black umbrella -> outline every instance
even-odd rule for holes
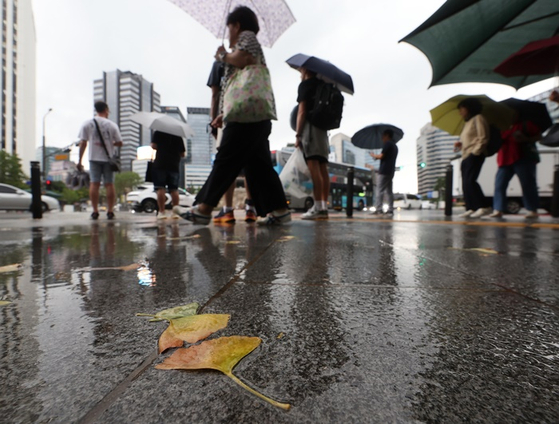
[[[499,102],[505,104],[519,113],[519,119],[522,121],[530,121],[533,123],[543,132],[552,126],[552,121],[548,112],[546,105],[542,103],[510,98]]]
[[[361,148],[370,150],[379,149],[383,147],[382,135],[385,130],[393,130],[393,141],[397,142],[402,139],[404,134],[402,130],[399,128],[389,124],[373,124],[362,129],[353,135],[351,142],[356,146]]]
[[[353,82],[351,76],[345,72],[341,70],[331,63],[325,60],[312,56],[301,54],[296,54],[286,61],[290,66],[296,69],[304,68],[316,73],[318,78],[335,85],[340,90],[350,94],[354,94]]]
[[[559,124],[554,124],[546,135],[541,141],[540,139],[540,144],[541,144],[548,147],[559,147]]]

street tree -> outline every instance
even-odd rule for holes
[[[16,154],[10,154],[3,150],[0,153],[0,183],[10,184],[19,188],[26,188],[25,181],[29,179],[22,169],[21,160]]]
[[[128,171],[115,174],[115,189],[117,196],[124,195],[131,191],[138,185],[144,181],[137,173]]]

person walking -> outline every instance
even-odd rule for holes
[[[186,151],[182,137],[170,134],[160,131],[155,131],[152,137],[151,146],[157,153],[152,168],[152,176],[154,187],[157,192],[157,196],[158,210],[157,219],[166,219],[166,213],[165,209],[166,199],[166,187],[171,195],[172,204],[173,208],[179,205],[179,195],[178,191],[179,181],[179,169],[181,158],[185,157]],[[178,214],[173,214],[172,218],[179,218]]]
[[[94,104],[96,113],[96,117],[85,122],[82,126],[78,136],[80,140],[79,151],[79,160],[77,166],[78,171],[83,171],[82,159],[89,141],[91,141],[89,148],[90,180],[89,196],[93,207],[93,212],[90,219],[97,220],[99,217],[99,195],[101,180],[103,181],[107,197],[107,218],[110,220],[115,218],[114,211],[116,196],[114,185],[114,172],[111,168],[110,159],[115,156],[115,147],[122,147],[122,138],[118,126],[107,118],[110,112],[107,103],[99,101]]]
[[[385,216],[389,217],[393,216],[394,203],[393,184],[393,180],[396,168],[395,166],[398,153],[398,148],[393,139],[394,133],[392,129],[387,129],[382,133],[383,148],[380,154],[370,153],[370,156],[381,161],[379,168],[377,180],[377,193],[375,210],[373,214],[378,216],[382,215],[384,198],[386,195],[388,207]]]
[[[217,153],[211,173],[196,198],[196,205],[180,215],[181,217],[196,224],[207,225],[211,219],[211,212],[223,195],[235,180],[241,170],[245,170],[247,185],[252,196],[257,214],[262,217],[257,223],[261,225],[280,225],[291,221],[291,214],[287,207],[287,203],[281,182],[278,175],[273,168],[268,138],[272,127],[270,118],[254,122],[240,122],[227,117],[227,124],[224,129],[220,147]],[[236,72],[252,65],[266,65],[262,49],[256,37],[259,30],[258,18],[250,8],[240,5],[228,15],[226,23],[229,31],[229,40],[232,51],[228,53],[222,45],[217,50],[215,58],[225,64],[224,87]],[[213,127],[222,128],[224,119],[223,109],[225,92],[220,97],[220,113],[212,123]]]
[[[302,82],[300,84],[298,88],[298,106],[296,126],[296,140],[295,147],[302,149],[308,167],[310,172],[313,185],[313,190],[314,204],[308,211],[301,215],[301,219],[307,220],[328,219],[328,198],[330,190],[330,179],[328,171],[328,166],[329,144],[327,131],[321,129],[311,124],[307,119],[307,114],[314,109],[314,101],[317,90],[322,82],[316,77],[316,73],[310,71],[304,68],[300,68]]]
[[[207,85],[212,91],[210,114],[212,122],[216,119],[219,114],[220,97],[222,90],[221,86],[224,74],[224,62],[215,61],[208,79]],[[213,218],[213,222],[217,224],[230,224],[235,223],[233,200],[236,181],[234,181],[224,195],[223,198],[224,205],[218,214]],[[245,190],[246,194],[245,203],[245,222],[256,222],[256,212],[246,181],[245,177]],[[222,135],[222,130],[210,125],[211,132],[216,140],[216,148],[219,149]],[[242,170],[240,176],[245,176]]]
[[[524,121],[519,111],[515,109],[515,120],[509,129],[501,132],[503,143],[497,154],[498,169],[495,180],[495,190],[493,202],[493,211],[488,217],[495,218],[501,218],[506,210],[506,192],[510,181],[514,175],[518,176],[522,189],[524,207],[529,211],[525,219],[535,219],[539,217],[537,212],[539,199],[536,172],[537,164],[540,160],[535,143],[541,139],[541,131],[532,121]]]
[[[482,105],[478,99],[474,98],[467,98],[458,103],[458,110],[465,123],[460,136],[460,140],[454,144],[455,151],[462,151],[461,173],[464,199],[467,211],[459,216],[461,217],[479,218],[491,214],[492,210],[489,200],[485,196],[477,180],[485,159],[486,148],[489,141],[490,129],[487,120],[481,115]]]

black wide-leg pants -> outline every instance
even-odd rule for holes
[[[271,211],[286,208],[287,204],[286,199],[281,182],[277,173],[273,168],[268,138],[271,132],[271,121],[267,120],[255,123],[228,123],[223,132],[222,140],[215,159],[212,171],[196,198],[197,204],[204,203],[216,207],[223,195],[235,180],[242,169],[244,169],[248,187],[257,212],[259,216],[264,216]]]

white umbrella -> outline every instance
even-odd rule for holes
[[[247,6],[253,10],[257,16],[259,21],[260,30],[257,36],[261,44],[266,47],[271,47],[275,42],[295,21],[295,19],[285,0],[168,0],[190,15],[205,27],[217,38],[223,38],[225,34],[225,22],[228,14],[240,5]]]
[[[194,132],[189,125],[174,118],[166,114],[155,112],[138,112],[131,116],[130,119],[135,122],[151,129],[182,137],[188,138],[194,136]]]

